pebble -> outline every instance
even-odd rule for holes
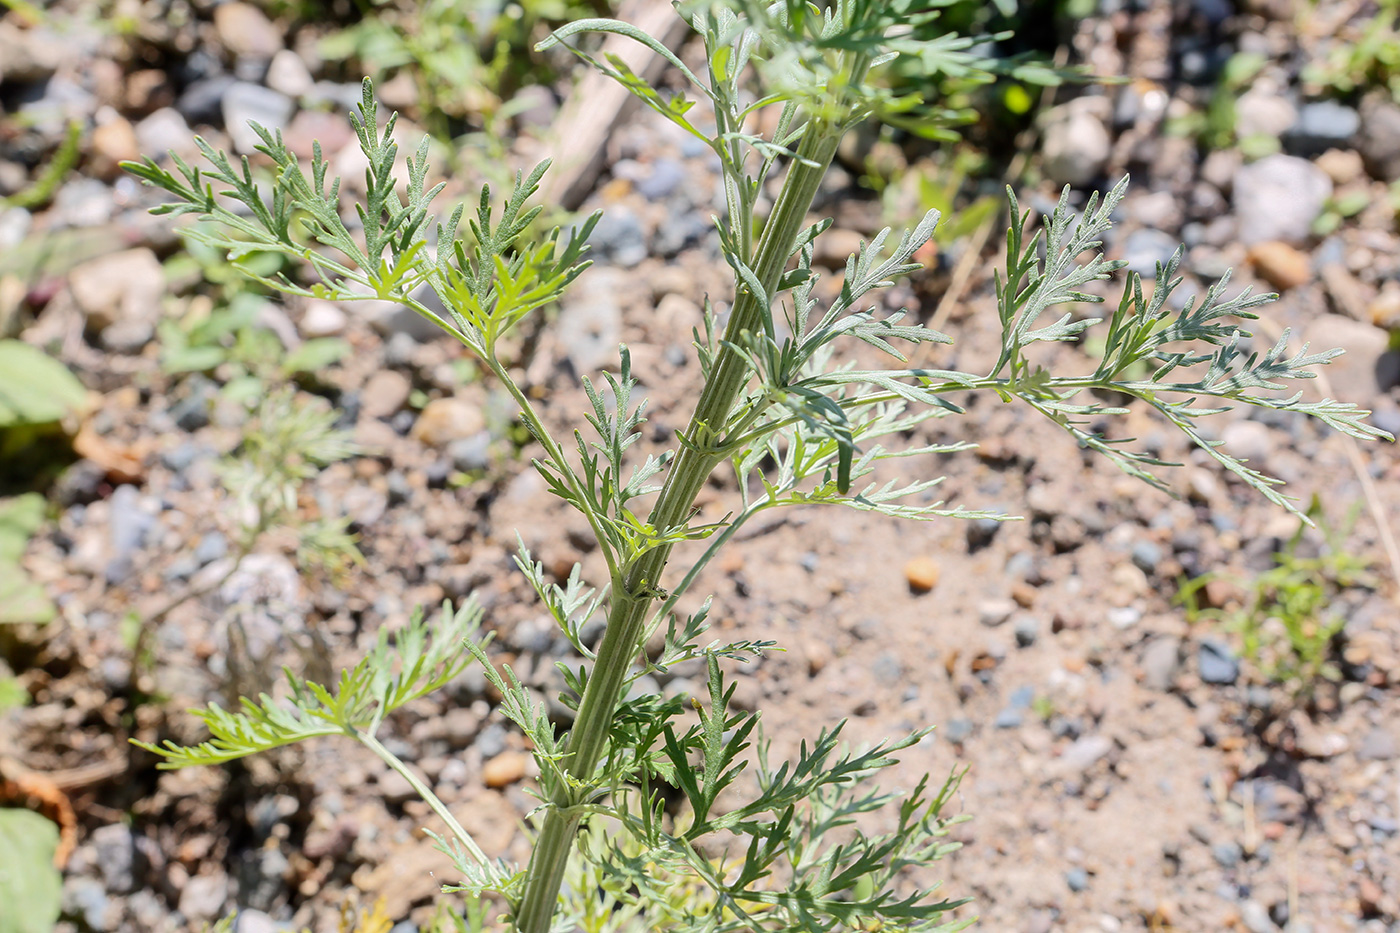
[[[925,556],[919,556],[908,561],[903,569],[910,590],[917,594],[928,593],[938,584],[941,573],[941,567],[932,559]]]
[[[1047,177],[1057,185],[1081,186],[1091,182],[1101,174],[1110,156],[1112,143],[1106,125],[1108,103],[1105,98],[1082,97],[1054,108],[1044,117],[1045,127],[1042,139],[1042,164]]]
[[[1361,128],[1358,137],[1358,149],[1368,172],[1375,178],[1389,183],[1400,179],[1400,107],[1383,92],[1378,91],[1369,95],[1362,101],[1360,111]]]
[[[194,556],[201,567],[228,555],[228,543],[226,537],[220,531],[214,531],[203,536],[195,549]]]
[[[1229,646],[1216,639],[1206,638],[1200,642],[1198,653],[1199,676],[1206,683],[1222,685],[1235,683],[1240,673],[1239,662]]]
[[[616,297],[624,291],[623,280],[613,270],[597,269],[584,274],[565,295],[561,303],[557,334],[575,375],[582,376],[616,364],[622,327],[622,313]]]
[[[125,321],[155,322],[161,312],[161,303],[166,287],[166,279],[159,261],[150,249],[138,248],[114,253],[85,262],[75,267],[69,274],[69,287],[75,301],[86,317],[88,329],[98,334],[114,324]]]
[[[400,372],[385,368],[374,373],[366,383],[361,393],[361,414],[368,418],[385,419],[400,411],[407,403],[413,388],[408,378]],[[432,419],[442,419],[443,425],[432,423],[426,424],[423,430],[434,432],[445,429],[448,421],[455,419],[466,422],[470,417],[457,409],[461,404],[455,398],[430,401],[419,418],[429,417],[429,409],[433,409]],[[427,441],[435,446],[442,444]]]
[[[239,909],[232,928],[232,933],[282,933],[285,928],[276,923],[271,916],[262,911],[248,908]]]
[[[227,91],[235,82],[232,76],[219,74],[201,78],[192,82],[181,94],[174,105],[185,120],[195,124],[215,124],[221,119],[223,99]]]
[[[1151,689],[1164,692],[1169,691],[1173,688],[1180,665],[1180,639],[1170,636],[1155,638],[1148,644],[1143,653],[1142,663],[1144,684]]]
[[[514,750],[506,750],[488,760],[483,766],[482,773],[483,781],[487,787],[500,789],[520,781],[525,777],[530,759],[528,754]]]
[[[318,299],[309,300],[300,319],[297,323],[298,330],[302,337],[310,339],[338,336],[344,332],[348,322],[348,316],[339,306],[332,302]]]
[[[1089,880],[1087,872],[1083,867],[1074,867],[1065,873],[1065,880],[1067,885],[1072,892],[1079,893],[1085,891],[1089,886]]]
[[[105,933],[116,928],[116,912],[101,883],[93,879],[83,878],[69,878],[63,886],[63,912],[70,916],[80,917],[84,928],[92,933]]]
[[[971,737],[975,729],[975,725],[971,720],[964,718],[954,718],[943,724],[940,731],[945,739],[950,743],[961,744]]]
[[[237,152],[246,154],[252,153],[262,140],[249,124],[254,121],[270,132],[285,130],[296,106],[291,99],[269,88],[247,82],[233,82],[222,95],[221,108],[225,127]]]
[[[139,853],[136,847],[136,841],[130,829],[121,822],[100,827],[92,833],[90,840],[97,852],[97,864],[107,891],[116,894],[125,894],[135,890],[138,884],[136,870]]]
[[[1272,433],[1268,427],[1260,422],[1249,420],[1240,420],[1227,425],[1221,433],[1222,446],[1225,452],[1237,458],[1249,461],[1255,467],[1268,459],[1273,449],[1273,440]]]
[[[1014,636],[1018,646],[1024,648],[1034,645],[1042,627],[1040,620],[1036,617],[1028,614],[1020,614],[1016,619],[1013,626]]]
[[[1297,120],[1288,131],[1283,139],[1289,152],[1305,157],[1317,156],[1329,149],[1348,145],[1359,129],[1361,121],[1358,113],[1354,108],[1330,99],[1311,102],[1304,105],[1299,112]]]
[[[994,519],[986,518],[972,520],[967,523],[965,533],[969,551],[974,551],[989,546],[995,538],[1003,523]]]
[[[314,86],[314,79],[302,58],[295,52],[289,49],[280,49],[273,54],[264,80],[268,87],[293,99],[301,97],[311,92]]]
[[[1272,240],[1256,244],[1249,249],[1247,259],[1254,267],[1257,274],[1275,288],[1282,292],[1304,285],[1312,279],[1311,263],[1307,254],[1284,242]]]
[[[1392,760],[1400,756],[1400,742],[1394,732],[1382,727],[1375,727],[1364,736],[1357,750],[1357,757],[1364,761],[1381,761]]]
[[[1235,103],[1235,135],[1241,139],[1253,137],[1280,137],[1293,126],[1298,119],[1298,111],[1287,98],[1261,85],[1256,85],[1238,97]]]
[[[1304,325],[1301,339],[1310,342],[1313,351],[1335,348],[1344,349],[1344,353],[1330,362],[1325,369],[1332,393],[1337,399],[1371,408],[1379,392],[1388,390],[1378,380],[1385,377],[1383,362],[1389,348],[1389,338],[1386,332],[1368,323],[1354,320],[1344,315],[1318,314]]]
[[[1017,608],[1015,601],[1010,599],[992,599],[983,601],[978,604],[978,616],[981,624],[991,627],[999,626],[1008,621]]]
[[[228,892],[228,878],[222,874],[194,876],[187,881],[178,901],[178,908],[187,920],[197,922],[216,919],[221,916]]]
[[[170,107],[163,107],[153,112],[135,124],[133,129],[139,151],[144,155],[159,158],[171,151],[179,152],[186,151],[192,146],[193,134],[187,122],[178,110]]]
[[[1139,274],[1145,279],[1156,279],[1156,264],[1167,262],[1179,245],[1179,240],[1171,235],[1159,230],[1144,228],[1132,232],[1124,240],[1120,256],[1127,262],[1128,269]]]
[[[1113,750],[1113,741],[1106,736],[1096,734],[1079,737],[1066,748],[1056,763],[1057,770],[1064,775],[1082,775]]]
[[[1228,841],[1212,845],[1211,850],[1212,856],[1222,868],[1230,869],[1238,865],[1243,856],[1242,848],[1237,842]]]
[[[1145,573],[1150,574],[1156,571],[1164,556],[1160,545],[1150,540],[1139,540],[1133,544],[1130,555],[1133,564]]]
[[[1258,901],[1251,899],[1243,901],[1239,906],[1241,922],[1252,933],[1272,933],[1276,927],[1266,908]]]
[[[1312,224],[1320,215],[1332,193],[1332,183],[1325,173],[1307,160],[1276,153],[1236,170],[1233,183],[1233,204],[1238,223],[1240,240],[1247,245],[1275,240],[1302,245],[1309,239]]]
[[[424,408],[414,424],[411,433],[413,438],[431,447],[442,449],[447,447],[452,441],[473,436],[485,429],[484,418],[478,406],[463,399],[452,397],[431,400]],[[366,396],[365,404],[367,412],[372,400]]]
[[[1124,631],[1136,625],[1141,621],[1142,615],[1141,611],[1131,606],[1110,608],[1106,614],[1110,624],[1118,631]]]
[[[447,447],[446,452],[456,470],[463,472],[479,472],[487,469],[490,465],[490,450],[491,436],[489,431],[481,431],[473,436],[452,441]]]
[[[138,160],[142,152],[132,124],[123,117],[114,115],[110,120],[95,127],[91,137],[91,145],[95,163],[93,167],[96,172],[106,178],[115,178],[121,170],[119,162]]]
[[[596,226],[590,238],[589,243],[600,262],[631,269],[646,259],[649,253],[646,232],[641,221],[633,212],[622,206],[616,205],[609,208]]]
[[[221,4],[214,9],[214,24],[220,43],[230,52],[237,56],[263,61],[271,59],[282,47],[282,31],[268,19],[261,9],[249,3],[230,2]]]
[[[109,501],[110,511],[110,537],[111,555],[105,567],[105,576],[109,584],[116,584],[126,579],[132,571],[134,555],[144,546],[149,532],[155,527],[156,519],[147,509],[136,487],[131,485],[121,485],[114,491]]]
[[[1023,711],[1015,708],[1008,708],[1000,711],[995,718],[994,725],[996,729],[1007,729],[1018,728],[1023,724],[1024,718]]]

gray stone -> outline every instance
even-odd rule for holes
[[[1086,772],[1113,750],[1113,741],[1106,736],[1096,734],[1081,737],[1072,743],[1063,753],[1056,763],[1057,769],[1061,774],[1078,776]]]
[[[97,852],[97,864],[108,892],[118,894],[130,893],[138,886],[138,879],[136,875],[138,854],[134,837],[127,825],[116,823],[101,827],[92,833],[91,842]]]
[[[234,79],[227,75],[214,75],[193,81],[178,98],[175,105],[178,112],[188,121],[195,124],[214,124],[221,119],[223,97],[234,83]]]
[[[1400,181],[1400,107],[1382,91],[1368,96],[1362,102],[1360,110],[1360,131],[1358,137],[1358,146],[1367,170],[1372,176],[1386,182]]]
[[[1105,125],[1107,102],[1104,98],[1079,98],[1052,109],[1045,117],[1045,128],[1042,140],[1042,163],[1047,176],[1057,185],[1084,185],[1098,177],[1104,169],[1111,151],[1111,139]]]
[[[1227,425],[1221,433],[1221,440],[1224,451],[1232,456],[1248,461],[1257,467],[1268,459],[1273,449],[1273,437],[1268,427],[1260,422],[1249,420],[1240,420]]]
[[[29,83],[41,81],[53,75],[65,59],[63,39],[46,27],[31,29],[20,29],[18,17],[0,20],[0,82]]]
[[[233,82],[223,94],[221,105],[225,128],[233,142],[234,149],[240,153],[252,153],[262,140],[249,124],[254,121],[269,131],[285,129],[296,107],[291,99],[269,88],[247,82]]]
[[[1155,229],[1145,228],[1135,231],[1127,236],[1123,243],[1121,257],[1128,263],[1127,268],[1147,279],[1155,279],[1157,263],[1166,263],[1179,245],[1179,240],[1167,233]]]
[[[63,914],[80,920],[83,928],[91,933],[104,933],[117,927],[118,913],[100,883],[93,879],[79,877],[67,879],[64,885],[62,898]]]
[[[1300,110],[1297,121],[1287,133],[1285,141],[1290,152],[1306,157],[1319,155],[1330,148],[1346,148],[1360,127],[1360,117],[1355,109],[1333,100],[1322,100],[1305,104]]]
[[[1150,574],[1155,572],[1163,557],[1162,548],[1155,542],[1148,540],[1139,540],[1133,544],[1130,555],[1133,564],[1145,573]]]
[[[967,522],[965,533],[969,550],[974,551],[990,545],[1003,523],[994,519],[984,518]]]
[[[614,206],[605,213],[595,228],[589,242],[601,262],[625,268],[634,267],[647,257],[648,249],[646,233],[639,218],[624,207]]]
[[[1235,101],[1235,134],[1242,139],[1258,136],[1280,137],[1292,127],[1298,119],[1298,111],[1288,99],[1261,86],[1254,86]]]
[[[1008,708],[1000,711],[996,717],[994,723],[995,728],[1000,729],[1011,729],[1020,727],[1023,723],[1024,719],[1024,715],[1021,710],[1013,708]]]
[[[1332,194],[1332,184],[1326,173],[1307,160],[1276,153],[1238,169],[1234,179],[1233,204],[1239,227],[1239,238],[1247,245],[1273,240],[1302,245],[1309,239],[1311,225],[1321,213]]]
[[[185,119],[178,110],[165,106],[153,112],[136,123],[134,127],[138,147],[143,154],[158,158],[171,151],[182,152],[191,148],[193,135]]]
[[[1085,891],[1089,886],[1089,880],[1087,871],[1081,867],[1074,867],[1065,873],[1065,880],[1067,885],[1072,892],[1079,893]]]
[[[49,215],[50,223],[56,227],[86,227],[99,226],[109,221],[117,211],[111,187],[98,179],[80,177],[65,183],[56,194]]]
[[[561,344],[575,373],[579,375],[590,374],[613,364],[617,360],[622,323],[622,314],[616,298],[624,286],[621,276],[612,270],[596,269],[584,274],[563,299],[557,333]]]
[[[314,80],[305,63],[297,53],[288,49],[283,49],[273,54],[265,79],[267,86],[280,93],[294,99],[309,93],[314,86]]]
[[[1023,648],[1032,646],[1036,641],[1042,626],[1040,621],[1037,617],[1027,614],[1020,614],[1016,619],[1013,626],[1014,636],[1018,646]]]
[[[1239,662],[1229,646],[1218,640],[1207,637],[1200,642],[1198,654],[1199,675],[1204,682],[1219,685],[1233,684],[1238,678],[1240,670]]]
[[[105,574],[108,583],[115,584],[124,580],[131,574],[135,554],[144,546],[148,535],[155,525],[155,517],[142,499],[135,486],[121,485],[114,491],[109,501],[110,511],[110,544],[112,553],[106,565]]]
[[[343,333],[348,323],[348,318],[345,312],[333,302],[316,299],[308,301],[301,317],[297,323],[298,330],[302,337],[310,339],[338,336]]]
[[[228,892],[228,877],[220,872],[219,874],[201,875],[191,878],[187,881],[178,901],[178,910],[186,919],[196,922],[216,919],[222,915]]]
[[[1180,665],[1180,639],[1170,636],[1153,639],[1144,650],[1142,662],[1144,684],[1151,689],[1165,692],[1173,688]]]
[[[201,567],[222,558],[228,553],[228,543],[226,538],[220,531],[214,531],[203,536],[195,549],[194,556]]]
[[[974,733],[975,725],[971,720],[964,718],[955,718],[950,720],[942,726],[940,731],[944,738],[951,743],[960,744],[966,741]]]
[[[649,172],[636,182],[636,190],[645,198],[655,201],[668,197],[680,187],[684,180],[684,170],[680,163],[671,158],[661,158],[651,164]]]
[[[1366,322],[1358,321],[1344,315],[1322,314],[1307,322],[1303,329],[1302,339],[1310,343],[1312,352],[1336,348],[1344,350],[1343,354],[1330,362],[1324,370],[1336,398],[1368,408],[1385,388],[1380,382],[1390,342],[1387,332]]]
[[[1260,902],[1251,899],[1243,901],[1240,905],[1241,920],[1250,933],[1272,933],[1276,927],[1267,910]]]
[[[1243,852],[1241,847],[1237,842],[1228,841],[1211,846],[1211,851],[1213,858],[1222,868],[1230,869],[1236,866],[1243,859]]]
[[[1362,739],[1356,754],[1360,760],[1390,760],[1400,757],[1400,744],[1394,732],[1388,730],[1381,727],[1375,727]]]

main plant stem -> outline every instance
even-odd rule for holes
[[[653,548],[624,568],[622,592],[614,592],[607,626],[571,732],[564,768],[570,776],[587,785],[603,754],[627,673],[640,650],[642,633],[652,608],[655,593],[670,554],[669,544]],[[718,449],[728,417],[751,375],[749,363],[734,347],[741,333],[758,329],[767,311],[760,297],[741,286],[721,346],[685,434],[688,443],[681,447],[648,521],[662,534],[686,524],[700,489],[725,455]],[[833,158],[842,131],[823,120],[814,119],[809,125],[760,239],[752,267],[765,293],[772,296],[790,258],[812,202]],[[520,933],[548,933],[564,871],[582,815],[576,807],[584,801],[563,799],[553,802],[529,862],[525,889],[515,922]],[[748,223],[750,218],[740,217],[734,223]]]

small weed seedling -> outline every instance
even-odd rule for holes
[[[952,849],[944,809],[961,775],[895,795],[874,789],[869,780],[927,730],[859,752],[844,749],[839,722],[803,744],[794,761],[771,762],[758,735],[759,713],[734,709],[725,664],[771,648],[767,641],[706,642],[706,610],[686,618],[674,610],[701,570],[755,516],[774,509],[828,504],[912,519],[982,516],[933,501],[936,476],[900,485],[871,479],[881,460],[970,448],[973,440],[912,450],[891,445],[924,420],[959,416],[958,398],[976,391],[1027,404],[1129,474],[1164,489],[1160,460],[1089,426],[1122,413],[1091,390],[1152,408],[1235,476],[1287,509],[1276,480],[1233,458],[1202,433],[1200,420],[1239,404],[1302,412],[1358,439],[1384,436],[1351,404],[1305,401],[1285,387],[1340,351],[1288,353],[1288,340],[1252,351],[1239,324],[1271,296],[1228,295],[1225,280],[1174,311],[1183,251],[1159,265],[1152,291],[1134,274],[1105,319],[1077,317],[1064,306],[1097,300],[1082,291],[1122,267],[1099,252],[1126,181],[1074,211],[1068,189],[1035,234],[1012,195],[1007,270],[995,276],[1002,351],[987,372],[908,368],[900,347],[951,343],[951,338],[864,303],[869,295],[915,270],[911,257],[935,232],[934,212],[902,234],[880,233],[849,258],[837,296],[821,303],[811,256],[831,222],[808,223],[808,213],[843,135],[862,120],[912,106],[878,78],[880,67],[911,56],[928,72],[984,69],[967,39],[920,40],[918,30],[940,15],[923,0],[836,0],[828,5],[738,0],[680,5],[707,52],[699,72],[633,26],[605,19],[579,20],[555,32],[549,47],[595,32],[626,35],[668,59],[687,89],[677,94],[651,88],[619,61],[586,58],[716,155],[727,207],[715,224],[735,284],[726,318],[707,304],[693,355],[704,381],[673,451],[645,458],[629,456],[644,419],[627,350],[602,386],[584,381],[592,412],[569,438],[555,437],[498,353],[519,322],[556,300],[583,270],[596,214],[568,233],[525,239],[539,208],[528,206],[547,165],[520,177],[502,201],[487,189],[470,215],[460,207],[434,223],[423,148],[410,160],[404,199],[396,191],[392,119],[381,129],[371,86],[352,121],[370,167],[354,230],[319,150],[306,171],[275,133],[259,130],[274,176],[267,185],[206,144],[210,169],[133,163],[131,171],[175,197],[162,211],[216,221],[196,235],[235,257],[271,251],[299,261],[298,275],[266,280],[283,291],[338,300],[391,299],[414,309],[468,349],[513,398],[537,445],[534,464],[550,490],[588,520],[608,576],[555,584],[522,545],[517,563],[580,656],[564,669],[574,724],[562,732],[510,671],[492,667],[478,632],[482,611],[471,601],[413,621],[331,684],[290,676],[290,700],[246,699],[238,710],[200,709],[213,738],[199,746],[149,746],[170,767],[224,762],[316,736],[348,736],[364,744],[409,782],[448,827],[441,841],[472,904],[490,891],[501,897],[512,930],[954,930],[969,924],[920,872]],[[442,685],[476,662],[502,698],[498,709],[527,735],[539,770],[538,836],[526,867],[490,859],[431,789],[376,737],[387,714]],[[1037,343],[1072,340],[1104,323],[1102,354],[1085,372],[1051,373],[1037,362]],[[644,674],[688,660],[701,661],[707,682],[699,699],[628,692]],[[738,492],[726,519],[697,523],[696,495],[719,468],[735,471]],[[892,369],[856,369],[853,340],[893,359]],[[690,567],[668,567],[677,543],[705,541]],[[596,649],[579,632],[597,608],[608,620]],[[887,833],[864,832],[856,817],[884,808]],[[448,311],[440,316],[412,297],[426,283]],[[681,816],[669,816],[661,788],[668,785],[685,798]],[[746,800],[717,806],[721,794],[753,784]],[[710,836],[729,841],[726,860],[709,857]],[[781,191],[764,217],[762,193],[780,177]],[[642,650],[654,634],[664,647],[653,660]],[[692,116],[699,100],[709,105],[712,125]],[[779,114],[770,124],[753,117],[770,106]]]
[[[1252,663],[1262,680],[1282,684],[1296,700],[1311,699],[1319,683],[1340,681],[1343,673],[1336,661],[1338,641],[1347,620],[1333,607],[1339,595],[1349,588],[1374,586],[1369,560],[1347,552],[1345,545],[1350,522],[1341,529],[1330,528],[1323,517],[1320,503],[1314,500],[1307,514],[1324,534],[1325,544],[1317,556],[1304,556],[1300,549],[1309,523],[1304,522],[1275,557],[1278,566],[1241,583],[1244,594],[1243,605],[1233,609],[1212,609],[1201,607],[1201,593],[1212,580],[1232,579],[1224,574],[1206,574],[1185,584],[1177,598],[1187,606],[1188,620],[1216,619],[1241,639],[1244,657]]]

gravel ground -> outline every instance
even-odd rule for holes
[[[318,25],[270,19],[253,5],[130,3],[131,30],[119,36],[59,4],[52,27],[23,28],[14,13],[0,19],[0,196],[28,186],[74,119],[82,129],[80,166],[43,209],[0,208],[0,251],[26,256],[24,269],[7,268],[0,324],[61,357],[99,397],[89,423],[107,457],[79,459],[46,490],[59,516],[33,540],[23,564],[60,605],[61,619],[4,647],[34,702],[0,717],[0,755],[60,780],[75,805],[79,842],[65,870],[63,931],[186,931],[238,907],[241,931],[335,928],[342,902],[384,897],[399,933],[423,923],[447,864],[419,831],[433,820],[402,779],[348,743],[318,742],[227,768],[161,772],[125,738],[200,740],[186,707],[271,687],[271,670],[345,664],[415,607],[477,594],[502,657],[545,696],[559,687],[552,661],[568,654],[510,560],[517,530],[553,574],[601,571],[582,522],[548,498],[498,389],[472,377],[459,350],[392,307],[257,298],[257,321],[290,349],[309,338],[343,337],[354,352],[299,384],[328,399],[367,453],[322,470],[299,499],[303,516],[349,516],[367,563],[341,582],[302,572],[279,541],[267,542],[229,577],[150,626],[148,667],[134,671],[126,616],[150,617],[172,594],[227,573],[236,514],[214,464],[237,445],[247,410],[219,394],[227,366],[206,376],[165,373],[155,329],[212,294],[178,261],[170,223],[144,214],[153,197],[115,167],[141,153],[188,149],[192,133],[245,152],[244,119],[269,121],[306,152],[317,136],[342,174],[363,169],[338,113],[360,90],[312,52]],[[1376,582],[1338,593],[1337,680],[1318,680],[1310,697],[1270,680],[1234,634],[1188,618],[1174,600],[1181,578],[1215,570],[1245,581],[1266,570],[1298,525],[1140,412],[1109,426],[1186,465],[1171,473],[1177,500],[1128,479],[1025,409],[978,397],[964,416],[926,423],[910,441],[978,440],[980,449],[904,465],[908,476],[948,475],[938,493],[951,505],[1006,508],[1024,522],[902,524],[852,511],[795,512],[751,530],[699,582],[719,634],[777,640],[786,650],[747,666],[735,701],[761,710],[778,755],[842,717],[857,742],[937,724],[890,777],[901,784],[968,766],[956,807],[974,818],[955,830],[966,847],[941,865],[951,896],[974,895],[982,929],[998,931],[1191,930],[1398,931],[1400,918],[1400,620],[1377,522],[1400,526],[1400,457],[1392,444],[1365,445],[1362,460],[1377,493],[1369,505],[1345,439],[1301,417],[1232,413],[1211,419],[1216,438],[1281,477],[1303,502],[1318,494],[1334,527],[1360,509],[1344,550],[1374,562]],[[1064,35],[1071,57],[1128,83],[1060,89],[1041,119],[1022,202],[1046,210],[1060,184],[1101,185],[1129,170],[1135,179],[1108,250],[1144,273],[1184,240],[1195,291],[1234,265],[1236,284],[1281,292],[1262,329],[1288,327],[1349,354],[1326,372],[1332,394],[1374,409],[1377,424],[1400,434],[1400,253],[1388,187],[1400,177],[1400,106],[1381,92],[1328,96],[1304,70],[1364,27],[1364,4],[1106,2]],[[607,211],[595,238],[598,258],[547,328],[518,348],[518,371],[561,432],[582,421],[581,375],[612,364],[616,342],[628,343],[650,405],[648,443],[659,449],[683,421],[700,378],[689,343],[702,297],[728,294],[708,216],[720,205],[712,162],[654,118],[639,113],[614,129],[605,170],[584,207]],[[495,712],[484,678],[472,673],[392,718],[385,742],[427,776],[489,854],[524,858],[532,763],[521,738]],[[941,368],[985,366],[998,347],[987,252],[944,325],[958,342],[930,356]],[[1258,53],[1259,71],[1232,93],[1236,141],[1207,151],[1179,129],[1210,105],[1220,70],[1233,53]],[[822,196],[848,243],[895,219],[858,184],[855,152]],[[941,245],[929,270],[882,300],[932,317],[967,242]],[[509,158],[523,163],[551,145],[542,130],[569,87],[539,94]],[[703,512],[721,518],[732,482],[707,489]],[[477,182],[467,158],[443,198],[460,197]],[[692,692],[698,672],[674,669],[664,691]],[[1084,365],[1077,347],[1056,347],[1049,368]],[[1227,607],[1244,593],[1224,579],[1206,597]],[[1324,541],[1309,532],[1300,548],[1316,555]],[[231,630],[264,635],[237,648]]]

